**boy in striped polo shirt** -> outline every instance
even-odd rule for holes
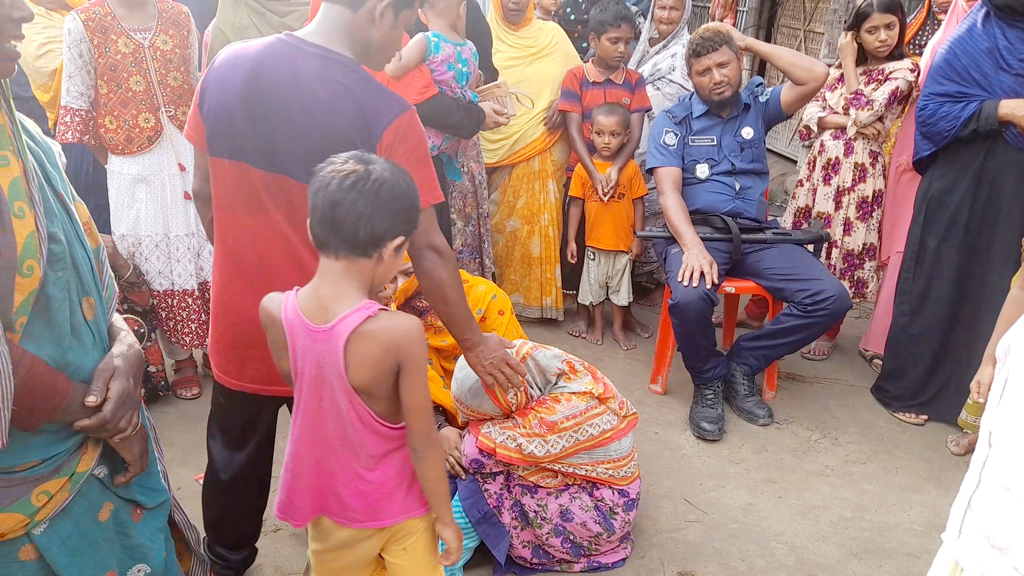
[[[567,170],[570,175],[580,163],[600,196],[605,197],[615,192],[621,171],[633,157],[641,138],[645,115],[653,109],[646,91],[645,81],[640,73],[626,68],[625,63],[631,52],[635,29],[635,18],[628,5],[623,0],[611,0],[598,5],[590,14],[590,42],[596,53],[590,61],[567,72],[563,82],[559,110],[563,112],[572,152]],[[598,106],[613,102],[623,105],[630,113],[629,137],[616,156],[610,167],[602,171],[595,166],[592,157],[596,151],[591,140],[591,115]],[[578,292],[582,269],[582,261],[573,264],[564,259],[562,266],[563,287],[570,293]],[[586,338],[590,326],[590,309],[577,303],[575,319],[568,331],[570,335]],[[651,328],[637,321],[629,312],[626,323],[627,328],[644,338],[652,336]],[[585,245],[585,226],[580,226],[576,237],[576,245]],[[562,254],[566,254],[568,227],[563,225]],[[567,193],[562,222],[567,223],[569,202]]]

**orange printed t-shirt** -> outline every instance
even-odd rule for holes
[[[585,239],[587,247],[608,251],[628,252],[635,237],[635,215],[633,201],[646,195],[647,189],[641,170],[634,160],[630,160],[620,173],[616,193],[607,201],[602,200],[585,169],[579,163],[574,170],[569,191],[569,197],[582,199],[584,203],[585,223]],[[594,159],[594,165],[602,175],[611,167],[611,163]]]

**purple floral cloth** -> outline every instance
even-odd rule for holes
[[[422,34],[427,43],[424,63],[430,71],[438,90],[449,97],[465,102],[474,103],[479,101],[478,95],[469,87],[478,74],[479,56],[474,44],[469,39],[458,42],[452,40],[440,32],[429,31]],[[440,156],[443,161],[447,178],[456,184],[462,181],[462,174],[459,166],[467,150],[467,142],[452,135],[427,127],[425,131],[431,156]]]
[[[526,481],[490,455],[479,450],[473,434],[466,434],[463,444],[464,461],[489,506],[508,534],[507,557],[516,564],[539,571],[581,572],[618,568],[631,555],[633,544],[632,529],[639,503],[641,480],[622,488],[590,482],[574,484],[554,489],[544,488]],[[496,547],[486,533],[478,528],[485,543],[494,552]],[[506,566],[506,558],[499,558],[499,564],[516,572],[515,566]],[[470,515],[475,527],[478,521]]]

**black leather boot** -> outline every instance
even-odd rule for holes
[[[733,410],[740,418],[749,423],[760,426],[770,425],[773,421],[773,412],[770,406],[763,400],[758,392],[754,376],[749,374],[745,370],[734,363],[730,363],[729,372],[725,380],[725,399]]]
[[[725,419],[723,395],[724,380],[717,380],[700,386],[694,384],[694,394],[689,417],[689,423],[692,433],[700,439],[715,441],[723,439],[725,427]]]

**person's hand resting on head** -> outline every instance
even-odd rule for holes
[[[482,333],[479,343],[471,347],[464,347],[463,356],[469,365],[485,385],[492,388],[499,387],[506,392],[512,388],[523,386],[523,379],[526,375],[525,368],[507,351],[514,347],[514,343],[493,333]]]

